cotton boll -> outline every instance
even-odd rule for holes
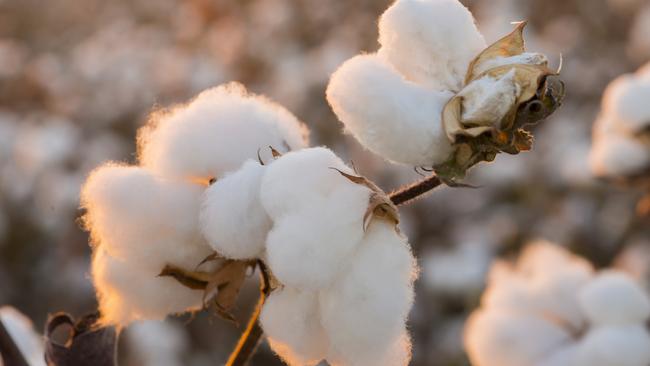
[[[230,259],[246,259],[259,257],[264,249],[266,236],[272,225],[271,220],[262,206],[260,200],[260,189],[262,177],[266,167],[261,165],[256,161],[250,160],[243,165],[241,169],[220,179],[206,189],[201,207],[200,221],[202,233],[212,248],[220,254]]]
[[[92,278],[97,294],[102,323],[113,325],[124,326],[136,320],[161,320],[169,314],[197,310],[201,308],[203,295],[202,291],[192,290],[183,286],[170,277],[158,277],[159,270],[143,266],[139,262],[125,261],[111,256],[100,246],[94,252],[91,269]]]
[[[511,71],[497,79],[487,76],[474,81],[465,87],[459,94],[463,99],[463,106],[462,117],[465,122],[474,125],[493,125],[495,121],[500,123],[503,118],[512,108],[520,92],[514,80],[514,70]],[[502,126],[496,125],[497,129]]]
[[[441,119],[441,113],[444,106],[453,94],[446,91],[434,91],[405,80],[392,68],[375,55],[359,55],[345,62],[332,76],[326,92],[328,101],[337,116],[343,123],[347,132],[351,133],[361,144],[378,155],[394,162],[418,166],[431,166],[444,162],[452,152],[452,147],[443,130]],[[411,1],[398,1],[406,3]]]
[[[580,304],[591,324],[600,325],[622,325],[642,323],[650,318],[650,299],[640,286],[622,272],[608,271],[601,273],[591,282],[583,288],[579,295]]]
[[[510,264],[502,261],[498,261],[493,264],[488,277],[488,285],[482,297],[481,301],[482,307],[493,308],[498,308],[515,310],[526,309],[534,309],[534,301],[526,280],[517,275],[514,269]]]
[[[179,366],[184,364],[182,357],[183,353],[187,351],[189,345],[188,338],[184,327],[179,324],[175,324],[171,322],[151,321],[137,322],[128,328],[127,335],[129,350],[134,353],[137,357],[138,364],[144,366]]]
[[[625,135],[609,134],[611,135],[596,138],[590,154],[590,163],[592,171],[599,176],[618,176],[633,175],[643,172],[650,164],[650,149],[640,141]]]
[[[373,220],[356,254],[353,264],[337,280],[331,287],[321,292],[320,300],[322,323],[330,339],[330,349],[328,359],[339,365],[407,365],[410,358],[409,346],[405,338],[405,321],[413,300],[413,284],[417,271],[416,264],[405,239],[395,231],[391,224],[381,220]]]
[[[285,108],[262,97],[247,93],[244,87],[236,83],[230,83],[203,92],[188,104],[163,113],[155,114],[150,123],[139,131],[138,139],[139,157],[142,165],[160,174],[168,176],[209,179],[237,169],[245,160],[255,158],[259,149],[264,160],[268,161],[272,159],[269,146],[285,153],[288,149],[298,149],[306,146],[307,129]]]
[[[578,346],[574,344],[571,344],[553,352],[550,356],[546,357],[540,362],[537,363],[533,366],[575,366],[574,361],[577,352]]]
[[[276,219],[267,239],[266,249],[268,264],[274,274],[281,283],[297,288],[314,290],[321,289],[329,285],[341,271],[345,269],[352,259],[353,252],[363,237],[363,218],[368,206],[369,198],[369,189],[346,180],[346,186],[328,198],[312,202],[312,204]]]
[[[509,311],[483,309],[473,313],[469,319],[465,331],[465,346],[472,364],[478,366],[511,366],[534,365],[536,361],[548,356],[553,350],[570,341],[571,337],[564,329],[540,317]]]
[[[198,228],[199,202],[202,190],[201,186],[185,182],[162,179],[141,168],[107,164],[92,172],[83,187],[81,195],[81,206],[87,210],[83,221],[91,233],[92,240],[95,246],[100,246],[112,256],[125,260],[133,261],[152,270],[160,271],[167,262],[191,269],[212,252],[201,237]]]
[[[312,206],[321,201],[343,185],[354,185],[349,180],[341,175],[336,169],[349,174],[356,174],[351,170],[330,150],[323,147],[316,147],[293,152],[284,155],[269,165],[262,179],[260,196],[263,206],[272,218],[278,218],[289,212],[308,206]]]
[[[382,47],[378,53],[390,62],[409,80],[440,90],[459,91],[469,64],[486,46],[484,39],[477,29],[471,14],[458,0],[398,0],[381,15],[379,23],[379,41]]]
[[[310,291],[302,291],[286,286],[281,289],[275,290],[265,302],[260,318],[261,325],[268,336],[271,347],[282,359],[290,365],[314,365],[325,358],[328,346],[328,340],[320,321],[318,310],[317,294]]]
[[[629,325],[631,326],[608,327],[599,327],[590,331],[580,343],[573,366],[647,366],[650,362],[650,335],[644,325]]]
[[[640,131],[650,126],[650,107],[647,102],[650,98],[650,80],[646,80],[636,75],[625,75],[620,77],[610,84],[604,94],[603,100],[604,108],[615,116],[618,123],[629,131]]]

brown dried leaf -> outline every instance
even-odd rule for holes
[[[485,61],[500,57],[507,57],[519,55],[525,52],[525,47],[523,35],[523,31],[527,23],[526,21],[518,23],[515,29],[509,34],[498,40],[481,52],[469,65],[465,80],[465,85],[480,76],[475,71]]]
[[[281,153],[271,146],[268,147],[270,148],[273,158],[276,159],[282,156],[282,153]]]
[[[387,195],[374,192],[370,195],[369,204],[363,218],[363,228],[365,232],[374,218],[381,218],[386,219],[392,222],[397,226],[399,223],[399,214],[396,206],[395,206]]]
[[[442,111],[442,121],[443,127],[447,136],[452,143],[456,141],[457,136],[461,136],[476,137],[482,134],[493,130],[493,127],[485,126],[465,127],[462,122],[462,104],[463,98],[460,96],[455,96],[447,102]]]

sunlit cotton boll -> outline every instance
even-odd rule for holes
[[[376,55],[359,55],[345,62],[332,76],[327,89],[327,99],[339,119],[344,123],[346,131],[350,133],[368,149],[394,162],[418,166],[429,166],[444,162],[452,152],[451,145],[444,132],[441,121],[441,113],[445,104],[452,97],[452,92],[431,90],[406,80],[391,66],[383,61]]]
[[[306,147],[307,141],[307,128],[283,107],[261,96],[250,94],[239,83],[229,83],[203,92],[187,104],[153,114],[148,125],[140,129],[138,137],[139,158],[142,165],[159,174],[170,176],[208,180],[238,169],[245,160],[255,158],[259,150],[264,161],[272,159],[269,145],[282,152]]]
[[[486,45],[482,35],[478,32],[471,13],[458,0],[398,0],[381,15],[379,23],[379,41],[382,47],[378,53],[390,62],[408,79],[434,89],[459,91],[470,62]]]
[[[249,259],[261,257],[265,247],[266,236],[272,225],[271,220],[262,206],[260,200],[260,192],[261,180],[266,168],[257,161],[249,160],[236,172],[228,174],[223,178],[216,181],[205,191],[200,213],[201,231],[211,247],[220,254],[230,259]]]
[[[94,251],[91,269],[92,278],[97,294],[102,323],[112,325],[125,326],[136,320],[161,320],[170,314],[199,310],[202,306],[203,293],[183,286],[170,277],[158,277],[159,270],[148,267],[144,267],[136,261],[123,260],[110,256],[103,248],[99,247]]]
[[[334,284],[320,294],[320,306],[322,314],[322,323],[329,338],[329,351],[327,361],[334,365],[384,365],[388,366],[407,365],[410,358],[410,342],[404,325],[413,300],[413,282],[417,275],[417,266],[405,238],[395,230],[392,223],[382,220],[375,219],[371,224],[355,255],[355,259],[347,271],[343,272]]]
[[[281,157],[269,166],[262,184],[262,201],[273,219],[273,227],[268,236],[266,244],[267,261],[273,273],[283,284],[302,289],[316,290],[328,286],[339,272],[347,266],[363,236],[364,216],[369,205],[370,191],[368,187],[352,182],[331,167],[338,167],[350,171],[331,151],[323,148],[315,148],[290,153]]]
[[[275,219],[304,207],[319,203],[342,187],[348,186],[352,183],[340,174],[337,170],[350,174],[356,174],[348,167],[330,150],[324,147],[315,147],[287,153],[269,165],[263,177],[260,196],[262,204],[271,217]]]
[[[320,317],[318,305],[318,296],[316,292],[299,290],[286,286],[273,292],[265,302],[260,318],[260,322],[265,332],[269,338],[269,342],[273,350],[290,365],[314,365],[327,356],[328,340],[320,321]]]
[[[83,218],[85,226],[89,229],[93,246],[101,247],[112,256],[124,260],[137,261],[141,266],[160,271],[167,262],[192,269],[211,251],[199,234],[198,217],[201,194],[204,189],[197,184],[158,177],[143,168],[109,163],[94,170],[88,178],[82,189],[81,198],[81,206],[87,211]]]

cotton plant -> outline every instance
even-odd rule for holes
[[[102,323],[124,326],[136,320],[161,319],[169,314],[201,309],[203,305],[203,294],[180,284],[172,278],[158,276],[169,263],[190,271],[213,252],[200,230],[199,213],[203,194],[211,180],[217,180],[239,167],[245,160],[258,154],[271,156],[263,147],[273,145],[284,151],[303,148],[307,143],[307,129],[292,114],[282,107],[262,97],[249,94],[240,84],[228,84],[203,92],[187,104],[156,112],[138,134],[138,165],[109,162],[95,169],[84,184],[81,195],[81,205],[86,211],[82,221],[90,232],[93,251],[91,272],[99,303]],[[247,266],[240,264],[226,266],[225,270],[239,274],[246,272]],[[216,305],[227,309],[232,303],[232,297],[223,298],[223,292]],[[232,282],[227,288],[232,292],[241,284]],[[215,262],[205,265],[215,267]]]
[[[650,106],[647,102],[650,98],[650,63],[635,73],[622,75],[610,83],[603,94],[602,103],[602,109],[594,124],[593,137],[593,145],[590,158],[593,173],[599,177],[623,180],[641,178],[648,173],[650,166]]]
[[[332,76],[327,89],[327,99],[346,130],[368,149],[393,162],[432,169],[445,183],[452,184],[463,178],[467,169],[479,162],[493,160],[499,151],[514,154],[531,149],[532,136],[523,128],[548,116],[560,105],[565,88],[557,76],[558,72],[550,69],[545,54],[525,51],[523,33],[526,22],[519,23],[513,32],[488,46],[476,26],[471,13],[458,0],[398,0],[385,11],[379,20],[379,50],[374,53],[358,55],[345,62]]]
[[[82,190],[83,221],[90,232],[93,251],[91,274],[97,292],[102,324],[122,327],[139,320],[160,320],[171,314],[190,312],[210,306],[222,317],[237,322],[231,313],[247,272],[258,267],[262,278],[260,303],[228,364],[241,364],[264,332],[272,349],[289,365],[314,365],[324,360],[333,366],[408,365],[411,357],[411,340],[405,323],[414,299],[413,286],[419,270],[406,237],[400,232],[398,207],[434,187],[431,180],[416,183],[389,194],[345,163],[327,147],[308,147],[306,127],[287,110],[263,97],[250,94],[239,84],[229,84],[205,91],[187,104],[154,113],[138,134],[137,165],[110,162],[92,171]],[[468,10],[455,0],[398,0],[380,17],[380,50],[375,54],[358,56],[346,62],[333,74],[326,96],[346,128],[371,150],[394,162],[432,168],[440,181],[456,186],[470,167],[501,152],[516,153],[530,148],[531,136],[522,127],[548,117],[561,103],[563,86],[543,54],[524,52],[522,22],[512,33],[487,47]]]
[[[644,366],[650,364],[650,332],[646,324],[650,317],[650,296],[643,288],[624,272],[611,269],[595,270],[590,263],[557,245],[546,242],[537,242],[527,246],[516,263],[499,261],[494,264],[490,272],[487,287],[482,297],[480,307],[471,314],[465,329],[465,346],[472,364],[478,366]]]

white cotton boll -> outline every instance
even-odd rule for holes
[[[618,124],[622,126],[629,131],[635,132],[650,127],[650,105],[647,104],[650,99],[650,80],[646,80],[636,75],[624,75],[612,82],[604,93],[603,100],[604,109],[609,112],[612,113]]]
[[[183,286],[171,277],[157,277],[160,270],[143,266],[139,262],[125,261],[111,256],[100,246],[94,251],[91,269],[92,278],[97,294],[102,323],[123,326],[137,320],[160,320],[171,314],[201,309],[203,295],[202,291],[192,290]]]
[[[283,107],[263,97],[247,93],[244,87],[235,82],[204,91],[188,104],[163,113],[154,115],[151,122],[139,131],[138,139],[139,157],[142,165],[160,174],[171,176],[207,179],[221,176],[225,173],[237,169],[245,160],[255,158],[259,149],[265,161],[272,160],[269,145],[282,152],[305,147],[307,142],[307,130],[290,112]]]
[[[396,232],[391,224],[382,220],[373,220],[355,256],[354,263],[337,280],[331,287],[321,292],[320,301],[322,323],[329,337],[330,345],[328,360],[333,360],[335,365],[384,365],[388,366],[407,365],[410,358],[409,343],[405,338],[405,322],[413,300],[413,282],[417,274],[417,267],[405,238]]]
[[[269,339],[270,346],[284,361],[293,366],[314,365],[326,357],[328,345],[327,337],[321,324],[318,309],[318,298],[315,292],[299,290],[286,286],[273,292],[265,302],[260,318],[260,322]]]
[[[598,274],[594,280],[585,286],[578,295],[582,307],[591,324],[598,325],[622,325],[638,323],[643,323],[650,318],[650,300],[642,288],[624,273],[615,271],[609,271]]]
[[[34,366],[45,366],[44,354],[43,337],[37,333],[34,329],[32,321],[18,310],[10,306],[2,306],[0,309],[0,319],[6,330],[20,352],[25,358],[29,365]],[[0,354],[0,365],[2,365],[2,358]]]
[[[482,306],[488,308],[494,308],[509,309],[518,311],[527,309],[530,310],[534,308],[534,300],[529,287],[525,279],[517,275],[510,264],[502,261],[498,261],[493,264],[488,277],[488,285],[482,297],[481,302]]]
[[[188,268],[192,268],[211,252],[199,233],[198,216],[202,187],[196,184],[159,178],[142,168],[108,164],[93,170],[83,187],[81,195],[81,206],[87,211],[83,221],[90,231],[93,244],[101,247],[112,256],[125,260],[137,261],[141,265],[159,271],[168,263]]]
[[[275,220],[273,229],[269,232],[266,244],[268,266],[281,283],[297,288],[315,290],[328,286],[342,270],[346,268],[352,260],[353,253],[363,238],[363,218],[369,203],[369,191],[366,187],[347,181],[345,186],[328,198],[313,202],[308,206],[285,215]]]
[[[500,123],[504,116],[510,111],[519,95],[520,90],[514,80],[514,69],[497,79],[487,76],[472,82],[463,89],[458,95],[463,98],[463,106],[462,117],[466,124],[493,126],[495,122],[499,123],[493,127],[501,128]]]
[[[349,186],[352,182],[340,174],[337,169],[349,174],[357,175],[349,168],[329,149],[322,147],[317,147],[291,152],[281,157],[268,166],[262,180],[260,198],[263,206],[271,217],[278,218],[289,212],[308,206],[313,206],[317,201],[321,201],[330,195],[342,186]]]
[[[484,39],[477,29],[471,13],[458,0],[398,0],[381,15],[379,23],[379,41],[382,47],[378,53],[390,62],[409,80],[440,90],[458,91],[462,84],[469,64],[486,46]]]
[[[201,231],[211,247],[220,254],[230,259],[247,259],[260,257],[265,247],[266,236],[272,225],[271,220],[262,206],[260,200],[260,190],[262,177],[265,172],[266,167],[259,164],[259,162],[250,160],[245,163],[241,169],[218,180],[205,190],[200,216]]]
[[[586,335],[580,342],[574,362],[571,366],[647,366],[650,362],[650,335],[644,325],[629,325],[631,326],[609,327],[599,327],[589,331]]]
[[[634,175],[643,172],[650,164],[650,148],[637,139],[624,135],[608,134],[610,135],[596,137],[594,144],[590,153],[590,163],[592,171],[599,176],[617,176]]]
[[[453,151],[451,145],[444,132],[441,120],[442,109],[453,94],[447,91],[434,91],[405,80],[397,71],[374,55],[359,55],[345,62],[332,76],[326,92],[328,101],[337,116],[345,126],[345,130],[353,135],[360,143],[373,152],[393,162],[417,166],[431,166],[444,162]]]
[[[135,354],[137,358],[138,365],[147,366],[180,366],[184,364],[182,356],[188,347],[188,339],[184,329],[181,325],[170,322],[158,321],[145,321],[135,323],[127,329],[127,335],[129,350]]]
[[[561,327],[537,316],[509,311],[503,311],[496,309],[491,310],[487,309],[478,311],[472,314],[467,323],[464,337],[465,346],[472,364],[478,366],[511,366],[534,365],[536,361],[548,356],[553,350],[571,340],[571,336]]]

